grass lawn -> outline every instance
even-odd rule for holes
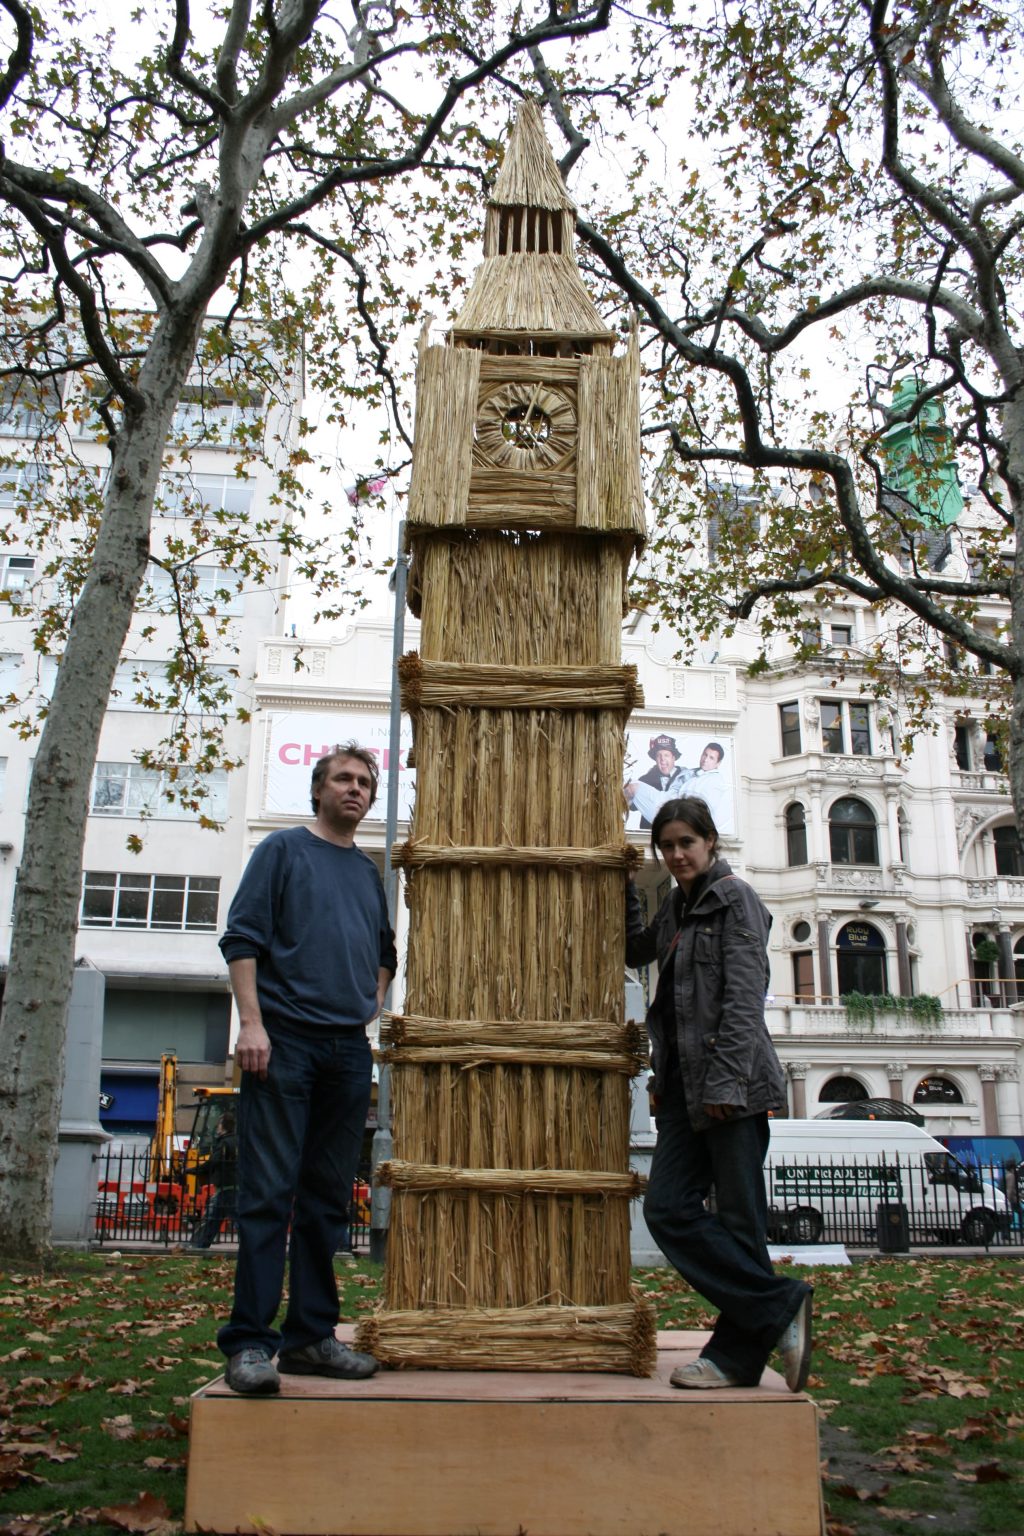
[[[810,1390],[822,1409],[827,1502],[832,1536],[976,1533],[1024,1531],[1021,1490],[1024,1485],[1024,1263],[1008,1259],[903,1261],[889,1258],[815,1272],[817,1346]],[[228,1303],[231,1261],[172,1254],[125,1254],[63,1255],[45,1275],[0,1274],[0,1536],[47,1536],[60,1530],[131,1531],[167,1536],[179,1529],[183,1513],[189,1394],[221,1369],[213,1335]],[[704,1306],[669,1270],[638,1271],[638,1283],[656,1306],[662,1326],[700,1327],[711,1321]],[[377,1302],[379,1271],[362,1261],[339,1266],[344,1318],[354,1318]]]

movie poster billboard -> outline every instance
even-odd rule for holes
[[[735,770],[731,735],[649,727],[645,729],[628,728],[624,786],[630,809],[626,825],[629,830],[645,830],[649,828],[657,811],[667,800],[689,795],[701,798],[707,803],[719,832],[725,835],[735,834]]]
[[[388,712],[373,713],[333,711],[276,712],[269,715],[264,810],[268,816],[289,815],[311,817],[309,786],[313,764],[338,744],[353,740],[375,753],[380,770],[379,794],[366,819],[370,822],[385,822],[391,769],[390,724]],[[399,784],[398,818],[405,821],[411,817],[416,774],[406,764],[412,745],[412,723],[403,716],[398,761]]]

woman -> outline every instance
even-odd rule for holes
[[[628,890],[626,959],[633,966],[659,960],[658,987],[646,1020],[651,1038],[658,1137],[644,1210],[649,1229],[668,1260],[721,1313],[699,1358],[671,1373],[672,1385],[693,1390],[756,1385],[774,1347],[782,1350],[787,1386],[799,1392],[806,1384],[811,1352],[811,1286],[774,1274],[766,1245],[767,1205],[762,1167],[769,1143],[768,1115],[785,1104],[785,1079],[765,1025],[764,1004],[768,970],[766,948],[771,919],[757,895],[718,855],[718,834],[707,804],[693,796],[670,800],[659,809],[651,826],[651,844],[677,882],[650,925],[644,927],[638,895],[631,882]],[[716,1212],[704,1206],[713,1185]]]

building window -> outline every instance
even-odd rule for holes
[[[24,593],[31,586],[35,567],[35,558],[24,556],[7,556],[3,560],[0,572],[0,597]]]
[[[802,750],[799,707],[796,701],[780,704],[779,709],[782,756],[791,756],[800,754]]]
[[[1024,876],[1024,850],[1015,826],[1007,825],[994,828],[993,833],[997,874],[1001,876],[1014,877]]]
[[[971,763],[970,734],[968,726],[964,724],[956,724],[954,731],[954,757],[958,768],[963,771],[970,771]]]
[[[787,855],[787,862],[790,867],[807,864],[807,833],[804,807],[797,801],[786,807],[785,816]]]
[[[170,431],[171,438],[182,438],[191,443],[209,446],[233,446],[250,437],[262,424],[264,413],[263,398],[257,391],[240,400],[226,391],[199,385],[185,387],[175,411]]]
[[[819,1094],[819,1103],[839,1103],[862,1102],[869,1097],[867,1089],[859,1080],[847,1075],[838,1075],[826,1081]]]
[[[1003,768],[1002,755],[996,738],[992,735],[988,734],[985,741],[983,761],[984,770],[988,772],[1001,772]]]
[[[914,1090],[913,1104],[944,1104],[955,1103],[962,1104],[964,1100],[960,1089],[954,1082],[944,1076],[930,1076],[922,1079]]]
[[[4,803],[6,783],[6,771],[8,762],[7,758],[0,758],[0,809]]]
[[[875,865],[879,864],[876,821],[873,813],[866,803],[854,797],[847,797],[838,800],[832,805],[829,818],[831,860],[833,864]]]
[[[17,465],[8,465],[0,471],[0,508],[12,509],[32,500],[45,488],[49,480],[49,472],[48,467],[32,463]]]
[[[146,579],[151,594],[140,598],[139,607],[145,611],[155,611],[168,614],[176,612],[177,592],[225,616],[240,614],[243,607],[242,595],[237,588],[236,579],[222,567],[216,565],[190,564],[177,568],[177,588],[170,572],[159,565],[149,563]]]
[[[793,977],[793,993],[796,998],[814,999],[816,994],[814,976],[813,955],[811,951],[799,951],[792,954]]]
[[[853,641],[853,626],[848,624],[830,624],[830,645],[835,648],[851,648]]]
[[[227,772],[220,769],[199,777],[183,770],[173,779],[158,770],[144,768],[137,762],[101,762],[95,767],[89,813],[102,816],[194,819],[201,815],[216,821],[225,821],[227,814]],[[200,808],[194,809],[188,802],[198,798]],[[170,790],[175,798],[169,800],[164,792]]]
[[[254,490],[251,480],[228,474],[211,474],[170,472],[161,476],[154,508],[156,515],[166,517],[245,518],[251,510],[254,498]]]
[[[826,754],[839,755],[849,752],[855,755],[872,755],[868,704],[851,701],[820,701],[823,749]]]
[[[885,948],[882,936],[872,925],[862,922],[848,922],[838,933],[836,943],[838,987],[840,997],[854,992],[870,996],[882,996],[888,992]]]
[[[793,924],[792,935],[793,939],[798,943],[802,944],[807,942],[810,938],[811,934],[811,925],[805,920],[799,920]]]
[[[38,382],[22,377],[10,376],[0,382],[0,436],[37,438],[55,423],[61,407],[60,390],[54,381]]]
[[[88,871],[84,874],[81,924],[85,927],[171,931],[216,931],[220,878]]]

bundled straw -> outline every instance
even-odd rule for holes
[[[363,1318],[356,1332],[356,1347],[370,1352],[387,1365],[443,1369],[475,1369],[525,1371],[606,1371],[643,1377],[652,1373],[656,1354],[654,1314],[648,1303],[638,1298],[615,1306],[583,1307],[542,1306],[513,1309],[477,1308],[461,1310],[397,1311]]]
[[[403,707],[413,715],[426,706],[545,710],[620,710],[626,719],[642,701],[635,666],[504,666],[486,663],[424,661],[415,652],[402,657],[398,665]]]
[[[392,850],[392,864],[410,868],[444,865],[552,868],[616,868],[624,870],[636,868],[642,856],[638,850],[629,845],[582,848],[567,847],[483,846],[441,846],[410,841]]]
[[[628,1053],[642,1059],[646,1058],[646,1031],[635,1020],[623,1023],[589,1020],[563,1022],[551,1020],[522,1020],[515,1022],[504,1020],[434,1019],[415,1015],[384,1013],[380,1032],[382,1044],[392,1047],[420,1047],[451,1044],[454,1040],[483,1045],[503,1045],[513,1040],[520,1046],[551,1046],[567,1051],[579,1048]]]
[[[438,1164],[421,1164],[392,1159],[378,1164],[377,1178],[384,1187],[415,1190],[464,1190],[477,1193],[513,1194],[594,1194],[636,1198],[643,1192],[644,1182],[636,1171],[619,1174],[591,1170],[555,1169],[464,1168]]]

